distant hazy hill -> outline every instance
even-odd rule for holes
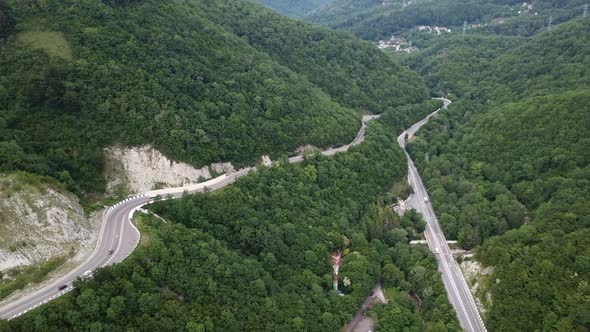
[[[379,112],[381,103],[385,106],[419,101],[427,97],[422,80],[405,68],[395,64],[372,46],[347,35],[296,23],[252,2],[194,0],[190,1],[128,1],[70,0],[26,1],[6,0],[1,4],[0,41],[0,170],[22,170],[52,176],[69,185],[71,190],[100,191],[105,187],[101,176],[103,147],[116,143],[135,145],[151,143],[171,158],[201,166],[216,161],[230,161],[238,165],[252,162],[262,154],[288,154],[302,144],[335,145],[350,141],[359,126],[360,110]],[[387,93],[375,93],[367,87],[378,87]],[[264,26],[253,25],[253,20],[264,22]],[[290,35],[284,40],[287,29]]]
[[[300,18],[311,13],[312,12],[317,10],[333,1],[334,0],[258,0],[259,2],[272,9],[282,14],[293,17]]]
[[[566,21],[582,13],[586,0],[560,1],[542,0],[531,2],[504,0],[396,0],[386,1],[364,0],[334,0],[332,3],[309,15],[305,19],[312,22],[319,23],[335,28],[351,32],[361,38],[373,40],[397,34],[420,25],[432,25],[452,27],[461,27],[466,20],[469,25],[490,23],[495,19],[501,19],[502,23],[486,27],[482,30],[511,35],[530,35],[547,25],[551,16],[554,23]]]

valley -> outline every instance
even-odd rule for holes
[[[588,200],[590,154],[590,82],[588,5],[585,1],[425,0],[364,1],[336,0],[197,0],[160,2],[155,0],[0,0],[0,265],[0,330],[310,331],[350,329],[362,316],[367,329],[382,331],[584,331],[589,329]],[[370,305],[377,289],[381,300]]]

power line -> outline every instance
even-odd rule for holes
[[[466,36],[467,30],[467,20],[465,20],[463,26],[463,31],[462,35],[465,36]]]

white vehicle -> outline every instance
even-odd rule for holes
[[[83,277],[92,277],[92,271],[89,270],[83,273]]]
[[[425,196],[424,198],[424,202],[427,203],[428,203],[428,197]]]
[[[435,247],[435,253],[438,254],[440,253],[439,250],[438,246],[436,249]]]

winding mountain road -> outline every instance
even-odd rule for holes
[[[85,272],[120,262],[129,256],[139,243],[140,233],[131,221],[133,213],[145,205],[153,202],[156,197],[173,198],[181,197],[185,192],[190,193],[221,189],[257,168],[248,167],[229,174],[225,174],[205,182],[181,187],[150,191],[144,194],[133,196],[110,207],[103,213],[101,230],[95,250],[87,260],[65,276],[37,290],[0,308],[0,319],[13,319],[72,290],[72,282],[79,277],[83,277]],[[429,247],[434,252],[439,251],[437,258],[445,287],[450,301],[457,313],[461,325],[465,331],[486,331],[466,282],[458,266],[452,256],[429,199],[425,201],[428,195],[410,155],[406,152],[409,170],[408,179],[415,193],[407,204],[422,214],[427,223],[425,234]],[[323,155],[330,156],[340,152],[346,152],[350,147],[363,143],[367,122],[379,117],[379,115],[363,116],[361,127],[355,139],[348,145],[323,151]],[[410,138],[433,116],[440,110],[440,108],[402,133],[398,138],[399,145],[405,150],[405,134]],[[298,163],[304,160],[303,155],[289,158],[289,163]],[[452,102],[441,97],[444,103],[443,110]],[[60,290],[64,286],[68,287]]]
[[[145,205],[151,203],[157,196],[167,199],[180,197],[185,193],[203,192],[205,190],[213,191],[224,187],[234,182],[241,177],[256,169],[255,167],[248,167],[229,174],[225,174],[205,182],[181,187],[156,190],[143,194],[130,197],[106,209],[102,217],[102,226],[95,249],[89,258],[83,263],[66,275],[49,284],[7,304],[0,308],[0,319],[12,319],[22,315],[72,290],[72,282],[78,278],[82,278],[87,271],[93,271],[98,268],[121,262],[130,255],[139,243],[140,233],[131,221],[133,213]],[[336,148],[324,150],[322,154],[328,156],[341,152],[346,152],[350,147],[360,144],[364,141],[366,125],[368,121],[378,118],[380,115],[368,115],[363,117],[361,127],[355,138],[350,144]],[[288,159],[290,163],[298,163],[304,160],[304,156],[295,156]]]

